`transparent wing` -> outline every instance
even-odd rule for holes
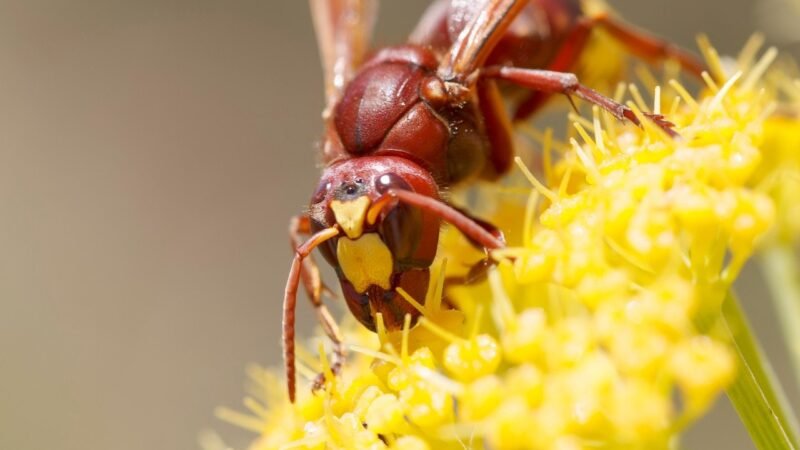
[[[327,110],[328,112],[338,99],[347,83],[363,60],[368,50],[377,11],[377,0],[309,0],[313,22],[316,33],[324,75]]]
[[[528,0],[452,0],[450,6],[450,14],[448,26],[448,31],[453,35],[457,34],[452,46],[443,59],[438,71],[440,77],[446,81],[464,84],[472,73],[479,69],[510,24]]]

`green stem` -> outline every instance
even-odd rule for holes
[[[734,294],[730,293],[723,304],[723,316],[730,332],[736,354],[739,370],[737,378],[727,393],[756,446],[761,450],[799,450],[798,437],[798,425],[784,393],[751,328]]]
[[[800,388],[800,270],[796,256],[789,246],[775,245],[766,248],[760,252],[760,266],[775,304],[778,316],[786,341],[794,373],[796,385]]]

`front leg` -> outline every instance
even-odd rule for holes
[[[338,375],[344,362],[345,352],[341,333],[335,320],[328,309],[322,301],[322,293],[333,299],[334,293],[322,282],[319,268],[310,254],[302,260],[300,268],[300,280],[314,308],[318,320],[327,336],[334,345],[334,356],[331,367],[333,373]],[[311,234],[311,222],[308,216],[300,215],[292,218],[289,227],[290,243],[294,252],[303,244],[302,236]],[[313,387],[314,391],[321,388],[325,380],[324,374],[320,373],[315,380]]]
[[[518,68],[506,66],[489,66],[480,71],[481,77],[503,80],[533,90],[549,94],[565,94],[570,100],[572,95],[599,106],[612,114],[619,120],[627,120],[639,126],[640,122],[632,109],[592,89],[580,84],[576,75],[572,73],[544,70]],[[643,113],[651,120],[669,134],[673,136],[677,134],[671,129],[674,125],[659,114]]]

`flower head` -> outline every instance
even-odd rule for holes
[[[630,90],[635,110],[667,114],[681,136],[673,139],[645,120],[642,128],[618,123],[596,111],[589,119],[573,116],[573,131],[564,143],[554,140],[551,133],[528,133],[543,146],[543,170],[535,174],[519,159],[520,170],[531,184],[523,204],[501,198],[493,219],[511,233],[512,246],[491,255],[499,262],[481,283],[443,287],[445,276],[463,274],[472,250],[453,230],[445,231],[443,257],[426,301],[408,298],[424,313],[417,326],[389,334],[378,319],[377,336],[350,324],[346,338],[350,355],[340,376],[331,378],[320,393],[301,388],[297,404],[289,404],[280,381],[268,371],[252,369],[257,394],[245,401],[253,417],[222,410],[221,415],[260,434],[251,449],[293,448],[436,449],[485,448],[500,449],[665,448],[731,384],[737,371],[729,343],[715,332],[721,302],[742,266],[777,219],[787,231],[800,224],[800,217],[791,216],[788,200],[800,186],[780,178],[788,160],[797,159],[800,136],[796,102],[787,116],[776,106],[778,89],[764,80],[764,72],[774,56],[771,51],[757,61],[745,54],[736,65],[720,59],[708,45],[703,47],[712,71],[701,94],[694,98],[676,81],[665,90],[655,89],[653,108],[649,108],[636,88]],[[330,370],[323,350],[318,358],[305,355],[303,369],[309,377]],[[797,83],[785,81],[777,85],[798,99]]]

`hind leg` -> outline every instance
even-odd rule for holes
[[[637,125],[640,125],[639,119],[630,108],[579,83],[577,76],[573,73],[499,66],[493,66],[482,69],[481,76],[504,80],[532,90],[542,92],[546,94],[565,94],[569,99],[573,95],[598,106],[606,110],[620,120],[627,120]],[[666,120],[661,115],[644,114],[671,136],[675,134],[672,130],[673,124]]]
[[[617,41],[625,47],[628,52],[649,63],[653,64],[669,60],[673,60],[679,63],[684,70],[699,78],[705,67],[695,56],[665,40],[652,36],[605,14],[601,14],[578,22],[563,43],[554,60],[547,66],[547,70],[557,72],[568,72],[574,69],[575,65],[585,49],[592,31],[596,28],[603,29]],[[535,91],[517,105],[513,118],[514,122],[525,120],[542,108],[553,94],[553,92]]]

